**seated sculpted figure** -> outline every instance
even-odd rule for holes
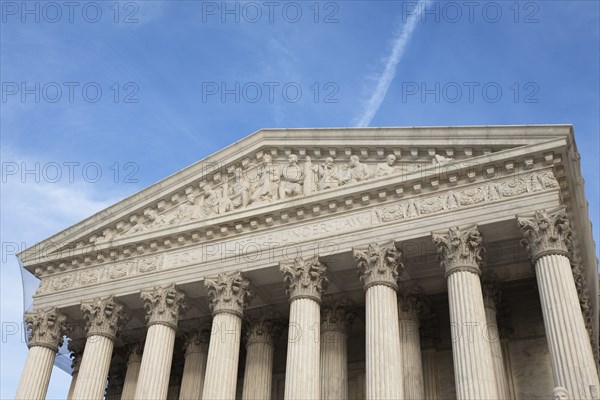
[[[324,164],[319,167],[319,182],[318,184],[319,190],[324,190],[326,189],[338,187],[340,183],[340,178],[339,167],[334,164],[332,157],[327,157]]]
[[[351,155],[346,175],[342,178],[341,182],[342,184],[349,183],[353,183],[362,181],[366,180],[370,178],[370,173],[369,169],[367,165],[360,162],[358,155]]]
[[[279,171],[280,181],[278,193],[280,199],[301,195],[303,192],[302,181],[303,183],[303,168],[298,163],[298,156],[291,153],[288,158],[288,163],[282,165]]]
[[[234,174],[234,180],[232,184],[228,186],[227,190],[228,198],[230,199],[232,208],[237,207],[244,207],[248,205],[250,198],[249,193],[249,189],[250,183],[244,178],[243,172],[241,168],[236,168]]]
[[[396,169],[394,165],[396,160],[396,156],[393,154],[391,154],[387,156],[386,162],[380,163],[377,165],[376,176],[378,177],[382,176],[386,176],[396,172]]]
[[[255,203],[271,202],[277,198],[277,188],[279,179],[279,175],[272,163],[272,157],[268,154],[263,155],[263,164],[258,169],[257,180],[256,185],[250,197],[250,202]]]

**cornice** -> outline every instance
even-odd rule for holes
[[[54,243],[68,243],[80,240],[82,236],[91,235],[101,227],[112,221],[127,220],[137,212],[156,205],[160,201],[169,202],[185,193],[185,190],[196,185],[199,180],[209,177],[213,180],[223,173],[216,173],[206,166],[215,165],[225,166],[229,173],[236,163],[241,163],[266,152],[280,151],[286,154],[292,151],[292,147],[303,146],[305,151],[318,148],[320,153],[333,152],[342,155],[371,153],[380,161],[384,160],[387,152],[405,153],[410,160],[413,149],[419,154],[431,154],[431,150],[445,151],[447,155],[462,152],[473,155],[474,148],[486,155],[503,148],[528,145],[556,139],[567,138],[572,128],[568,125],[541,125],[532,126],[430,127],[390,128],[369,128],[351,129],[345,128],[309,129],[261,130],[184,169],[69,228],[18,254],[25,265],[32,265],[38,262],[40,249],[46,248]],[[373,145],[373,134],[377,134],[377,145]]]
[[[359,219],[366,214],[370,220],[380,224],[403,221],[412,221],[423,217],[443,214],[469,208],[517,199],[539,193],[559,190],[559,184],[553,177],[551,168],[544,168],[511,177],[498,178],[487,181],[478,181],[466,186],[460,186],[424,193],[404,199],[395,197],[389,201],[380,201],[355,209],[340,210],[339,214],[335,213],[325,213],[313,221],[317,225],[328,218],[346,218]],[[127,259],[108,260],[98,265],[82,266],[78,269],[51,274],[43,276],[41,285],[36,295],[42,295],[67,290],[74,287],[83,287],[105,282],[112,282],[158,272],[166,268],[177,268],[185,260],[179,256],[199,245],[209,246],[220,241],[237,239],[242,244],[247,240],[260,241],[262,236],[268,234],[269,226],[255,231],[235,235],[221,236],[202,243],[187,243],[186,245],[144,254],[133,254]],[[311,219],[307,218],[300,221],[294,220],[271,225],[275,227],[310,223]],[[544,177],[540,184],[532,185],[531,182],[539,182],[540,177]],[[189,259],[193,263],[200,263],[204,261]]]
[[[445,165],[443,170],[434,166],[418,172],[385,176],[358,183],[284,201],[253,207],[200,221],[189,223],[181,223],[129,238],[125,237],[116,241],[47,254],[30,261],[26,266],[38,276],[77,269],[82,267],[117,261],[139,256],[210,241],[215,239],[252,232],[295,221],[343,212],[375,204],[382,204],[401,198],[417,197],[425,193],[460,187],[481,180],[491,180],[498,175],[514,175],[561,163],[561,158],[553,152],[561,143],[553,142],[516,149],[507,150]]]

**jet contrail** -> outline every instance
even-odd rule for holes
[[[412,36],[422,12],[425,8],[429,0],[425,1],[420,1],[417,5],[417,11],[410,15],[404,24],[399,34],[394,40],[393,48],[387,59],[384,71],[379,78],[374,92],[372,94],[356,124],[357,127],[364,127],[368,126],[379,109],[385,97],[389,87],[396,73],[397,66],[404,53],[405,48]]]

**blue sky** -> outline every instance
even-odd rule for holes
[[[27,352],[20,335],[11,333],[23,311],[21,280],[14,248],[30,245],[263,127],[395,126],[572,123],[575,128],[596,240],[599,236],[599,171],[600,127],[599,2],[587,1],[478,2],[471,10],[464,2],[419,3],[394,1],[284,2],[203,2],[199,1],[77,2],[72,10],[65,2],[1,1],[0,43],[2,192],[2,232],[1,306],[2,316],[1,399],[13,397]],[[65,398],[69,375],[55,369],[47,398]]]

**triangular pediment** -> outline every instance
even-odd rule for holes
[[[51,268],[70,269],[69,263],[90,263],[109,258],[121,258],[119,252],[131,253],[149,251],[211,239],[216,235],[228,235],[272,224],[274,219],[303,218],[307,216],[371,201],[382,201],[389,196],[402,196],[427,186],[435,188],[443,180],[468,180],[497,169],[529,168],[527,164],[551,154],[552,150],[565,145],[572,134],[572,126],[562,125],[541,126],[429,127],[398,128],[266,129],[257,132],[149,187],[19,254],[24,265],[33,272],[42,262],[42,249],[50,247],[55,250],[50,253],[43,251],[45,261]],[[60,260],[68,253],[71,261]]]

